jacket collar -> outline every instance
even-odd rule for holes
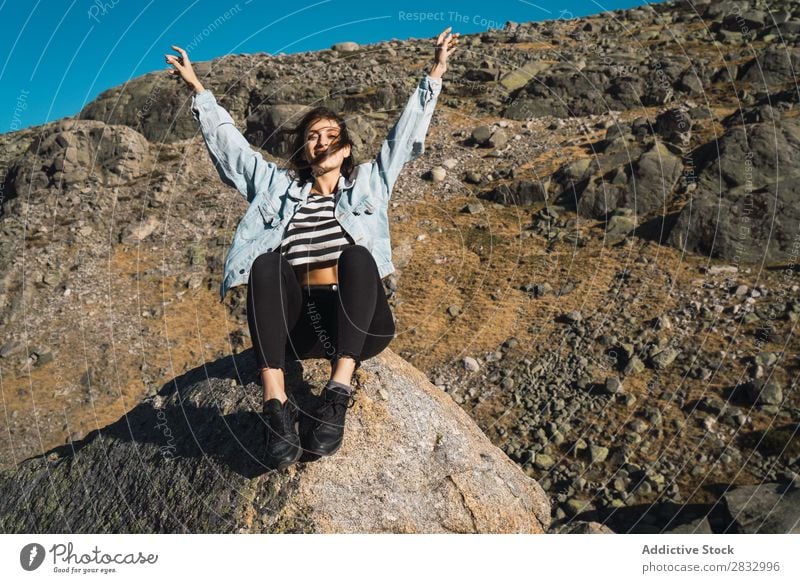
[[[306,201],[312,185],[312,182],[307,182],[301,187],[299,183],[299,178],[295,178],[290,185],[288,191],[288,196],[296,200],[302,201]],[[339,178],[338,185],[338,191],[341,192],[346,189],[350,189],[355,183],[358,167],[355,167],[350,177],[346,177],[342,174]]]

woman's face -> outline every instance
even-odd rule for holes
[[[306,159],[310,160],[324,152],[339,136],[339,126],[335,120],[321,119],[315,122],[308,127],[305,134],[305,151]],[[340,168],[344,159],[350,155],[350,146],[348,145],[338,151],[325,157],[319,164],[311,166],[315,175],[321,174],[331,170]]]

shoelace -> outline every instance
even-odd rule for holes
[[[353,407],[355,403],[355,399],[352,394],[348,396],[348,403],[343,403],[335,400],[327,394],[321,407],[317,411],[317,426],[323,423],[327,423],[331,420],[336,418],[341,408],[348,409]]]
[[[284,406],[287,408],[281,410],[278,415],[274,416],[270,415],[266,415],[269,426],[272,430],[284,435],[289,433],[290,429],[293,424],[292,422],[293,404],[290,402]]]

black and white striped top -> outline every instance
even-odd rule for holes
[[[337,259],[341,252],[341,248],[354,243],[353,239],[346,233],[334,216],[335,200],[333,195],[323,195],[310,192],[306,203],[297,210],[286,229],[280,248],[281,252],[290,264],[294,266],[310,264]]]

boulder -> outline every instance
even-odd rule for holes
[[[550,523],[550,506],[546,493],[483,434],[470,417],[445,393],[432,385],[423,374],[390,350],[364,362],[354,380],[357,401],[348,414],[343,446],[334,456],[298,463],[283,472],[267,472],[263,465],[264,427],[256,413],[261,397],[252,350],[207,364],[171,381],[116,422],[72,443],[19,463],[15,469],[0,472],[0,523],[6,533],[164,533],[168,532],[307,533],[545,533]],[[311,411],[330,372],[327,360],[289,362],[286,387],[303,411]]]
[[[763,483],[758,485],[739,486],[727,491],[723,496],[723,502],[726,515],[719,531],[726,533],[745,534],[800,534],[800,489],[787,484],[771,483]]]
[[[488,199],[505,205],[527,205],[547,201],[547,184],[539,181],[519,180],[508,184],[502,184],[493,189],[487,196]]]
[[[769,123],[732,127],[719,139],[700,147],[695,155],[697,186],[692,198],[682,209],[668,237],[669,244],[679,248],[713,257],[748,262],[780,263],[791,259],[793,242],[800,234],[800,184],[797,179],[797,153],[800,149],[800,119],[784,119],[779,126]]]
[[[360,47],[358,43],[351,41],[342,42],[336,43],[332,45],[331,49],[338,52],[347,53],[357,51]]]
[[[7,180],[10,185],[11,195],[52,188],[59,191],[82,187],[90,183],[112,186],[125,184],[137,177],[152,171],[153,159],[150,145],[144,136],[129,127],[108,125],[102,122],[81,120],[64,120],[46,127],[31,143],[27,151],[14,162],[9,169]]]

